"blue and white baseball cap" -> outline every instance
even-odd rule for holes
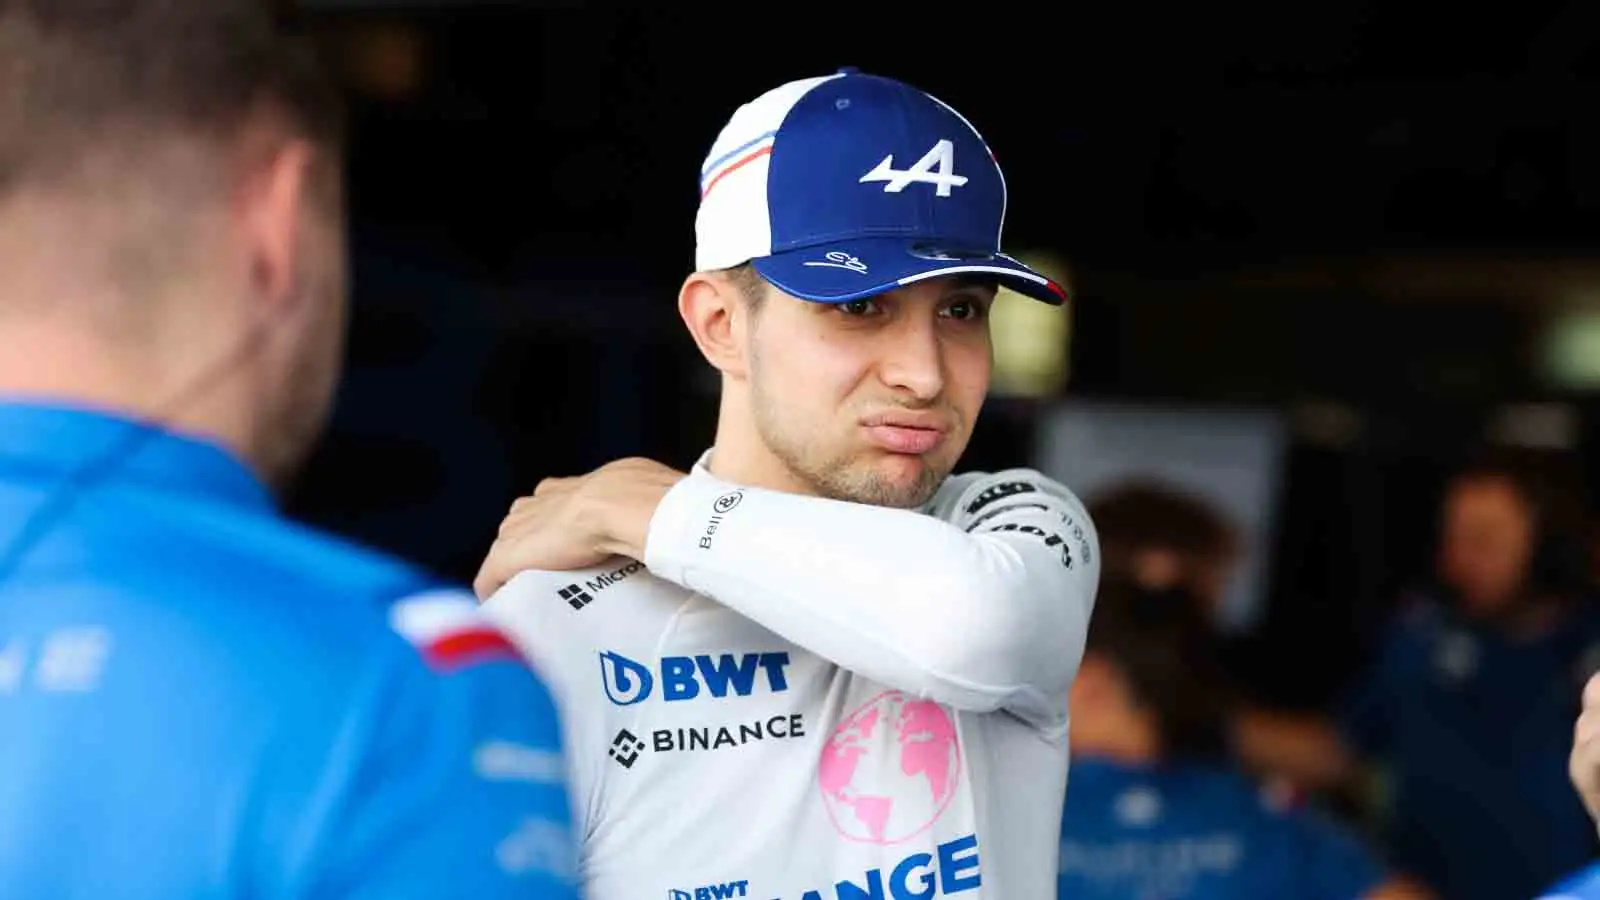
[[[988,275],[1020,293],[1058,306],[1067,299],[1063,287],[1000,251],[1007,190],[998,162],[981,136],[963,116],[938,99],[898,81],[843,68],[838,74],[792,81],[740,107],[720,133],[701,170],[700,203],[696,220],[696,270],[709,271],[750,263],[768,281],[788,293],[812,301],[837,303],[864,298],[932,277],[966,273]]]

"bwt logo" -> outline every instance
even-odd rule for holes
[[[747,879],[726,883],[695,888],[693,892],[671,889],[668,893],[668,900],[727,900],[727,898],[738,898],[747,896]]]
[[[661,657],[658,674],[646,665],[614,652],[604,651],[599,653],[603,684],[608,700],[619,706],[634,705],[650,698],[659,676],[662,699],[668,702],[690,700],[700,696],[702,690],[717,698],[727,697],[730,691],[738,696],[750,696],[755,689],[759,673],[764,673],[767,686],[772,693],[788,691],[786,668],[790,662],[788,652],[771,652],[732,654]]]

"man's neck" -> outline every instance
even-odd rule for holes
[[[246,458],[251,424],[228,392],[239,388],[225,381],[202,384],[208,374],[202,366],[185,366],[180,358],[156,352],[143,352],[89,328],[46,317],[28,315],[6,317],[0,324],[0,396],[5,399],[76,406],[153,422],[173,430],[215,441]]]
[[[1530,595],[1516,599],[1507,609],[1477,617],[1479,621],[1514,643],[1537,640],[1557,628],[1568,611],[1568,606],[1557,597]]]
[[[102,339],[87,330],[28,316],[7,317],[0,324],[0,393],[76,402],[92,406],[138,413],[153,409],[164,380],[154,361],[123,352],[114,341]]]
[[[815,490],[801,479],[768,448],[746,416],[732,409],[725,390],[714,443],[705,467],[717,478],[736,484],[803,495],[815,495]]]

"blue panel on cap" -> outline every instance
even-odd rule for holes
[[[924,241],[959,253],[992,254],[996,251],[1004,208],[1004,185],[998,168],[983,141],[958,115],[922,92],[893,80],[867,75],[848,75],[824,82],[805,94],[787,115],[775,139],[768,178],[768,195],[774,254],[847,238],[896,236]],[[909,173],[943,142],[948,142],[948,167],[930,159],[919,174]],[[935,180],[954,176],[966,179],[963,183],[941,186]],[[877,171],[873,180],[860,180]]]
[[[836,303],[877,295],[927,278],[945,275],[966,275],[1007,285],[1021,294],[1058,306],[1066,300],[1065,291],[1044,276],[1003,255],[951,258],[922,253],[914,243],[898,238],[879,237],[836,241],[817,247],[754,259],[751,263],[765,279],[787,293],[810,301]]]

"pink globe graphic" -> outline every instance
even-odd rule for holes
[[[936,702],[912,699],[897,690],[878,695],[845,718],[824,745],[819,763],[819,788],[832,821],[844,839],[876,844],[893,844],[910,838],[929,828],[943,812],[958,787],[961,776],[961,757],[954,724],[946,711]]]

